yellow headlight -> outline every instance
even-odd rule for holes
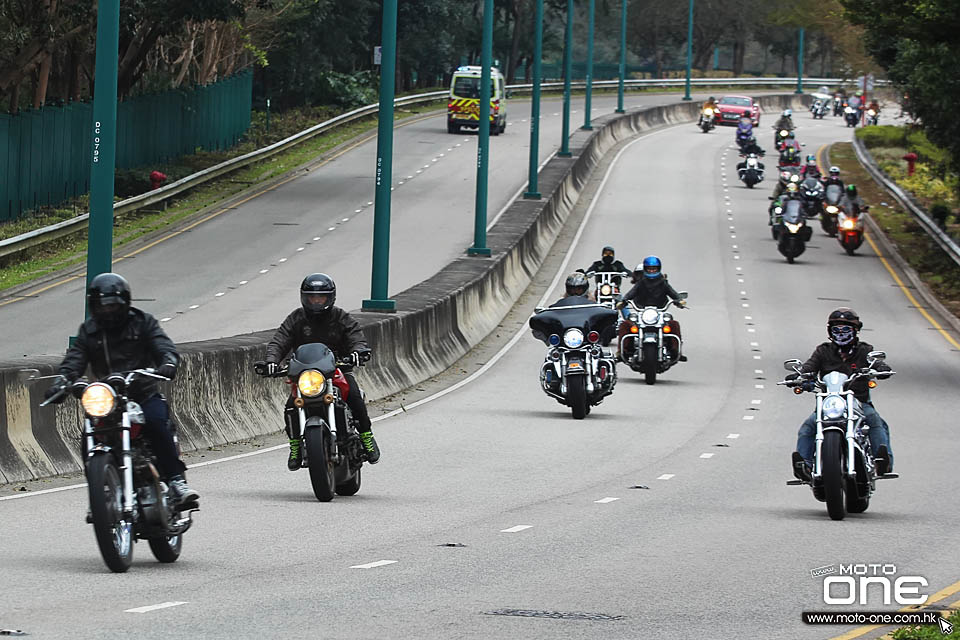
[[[605,284],[601,286],[600,291],[601,295],[607,296],[611,295],[612,291],[612,287],[609,284]]]
[[[829,205],[826,207],[826,211],[831,214],[835,214],[838,213],[838,208],[833,205]]]
[[[324,391],[325,377],[318,370],[306,370],[299,375],[298,382],[298,388],[303,395],[309,397],[315,397],[319,395]]]
[[[713,109],[709,108],[705,108],[703,112],[706,116],[711,116],[713,113]]]
[[[100,418],[107,416],[113,411],[116,405],[116,394],[112,388],[104,384],[98,383],[90,384],[84,391],[81,400],[81,404],[85,412],[91,417]]]

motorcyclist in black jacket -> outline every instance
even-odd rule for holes
[[[617,305],[618,309],[623,309],[628,301],[632,301],[637,307],[654,306],[661,308],[665,307],[670,298],[681,308],[685,307],[686,303],[669,283],[665,274],[662,273],[662,261],[656,256],[647,256],[635,270],[635,284],[623,297]],[[670,321],[671,331],[682,341],[679,322],[674,319]],[[618,344],[629,329],[625,321],[621,326]],[[687,362],[687,357],[682,354],[677,354],[680,361]]]
[[[565,295],[548,307],[552,309],[563,307],[596,304],[596,302],[589,297],[589,282],[583,272],[576,271],[569,274],[565,281]],[[548,336],[539,331],[533,330],[533,336],[548,345]]]
[[[301,307],[290,312],[267,345],[266,366],[268,375],[281,370],[281,361],[303,344],[321,342],[332,350],[338,361],[348,360],[355,367],[369,359],[370,352],[359,324],[349,313],[334,305],[336,298],[336,285],[331,277],[320,272],[306,276],[300,287]],[[371,421],[357,382],[351,370],[340,369],[349,385],[346,402],[358,424],[358,431],[370,464],[375,464],[380,459],[380,451],[372,432]],[[287,469],[294,471],[301,468],[302,459],[298,415],[291,396],[287,402],[284,414],[287,434],[290,439],[290,450]]]
[[[102,273],[92,280],[87,291],[87,300],[90,316],[79,328],[76,340],[68,350],[58,372],[67,380],[57,382],[46,391],[45,400],[54,397],[83,375],[89,366],[96,379],[104,378],[112,373],[154,368],[157,374],[173,380],[180,360],[176,347],[151,314],[131,306],[131,289],[126,279],[116,273]],[[145,419],[143,432],[156,456],[160,473],[181,504],[197,501],[199,494],[188,486],[183,475],[186,467],[179,458],[169,424],[169,408],[166,400],[159,392],[156,379],[140,378],[133,381],[127,391],[129,398],[140,405]],[[66,396],[62,395],[53,402],[61,402]]]
[[[629,269],[619,260],[615,259],[615,252],[613,247],[608,245],[603,247],[601,259],[594,262],[586,269],[579,269],[577,270],[584,273],[597,272],[609,272],[628,273]],[[621,279],[616,276],[615,283],[619,286]]]

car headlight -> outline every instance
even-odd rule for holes
[[[611,295],[613,290],[611,284],[603,284],[600,288],[600,295],[607,296]]]
[[[831,214],[837,214],[839,210],[837,206],[831,205],[826,206],[826,211]]]
[[[656,309],[648,308],[643,310],[640,316],[641,322],[646,325],[651,325],[658,324],[660,317],[659,313]]]
[[[580,329],[573,328],[566,330],[563,337],[564,343],[568,348],[575,349],[583,345],[584,341],[584,334]]]
[[[110,414],[116,406],[116,393],[110,386],[100,383],[95,383],[88,386],[84,391],[81,398],[81,404],[84,410],[89,416],[97,418],[103,418]]]
[[[326,380],[323,374],[316,370],[308,369],[301,373],[297,382],[299,390],[304,396],[311,397],[315,397],[321,394],[324,390]]]
[[[802,225],[800,224],[796,224],[788,222],[786,222],[785,225],[790,232],[795,234],[799,231]]]
[[[846,402],[839,396],[829,396],[823,401],[822,408],[822,413],[824,418],[832,420],[840,418],[844,416],[846,412]]]

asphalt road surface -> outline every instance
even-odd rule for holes
[[[361,493],[322,505],[313,499],[306,473],[290,474],[281,449],[199,468],[190,473],[204,505],[177,564],[160,566],[141,543],[129,574],[111,575],[102,564],[89,526],[84,524],[85,491],[73,490],[1,501],[3,589],[0,628],[19,628],[38,638],[253,638],[303,636],[326,638],[830,638],[851,628],[802,625],[801,611],[854,609],[823,605],[822,582],[810,570],[832,564],[893,563],[899,576],[924,576],[930,595],[960,580],[956,543],[960,516],[950,505],[957,491],[955,431],[958,352],[914,309],[868,244],[853,258],[819,231],[796,264],[788,265],[771,242],[765,214],[772,179],[749,191],[736,181],[730,128],[705,135],[687,124],[640,138],[622,152],[596,196],[565,270],[590,263],[609,242],[628,264],[654,252],[662,258],[672,285],[690,292],[690,309],[678,312],[690,360],[665,373],[652,388],[624,367],[615,393],[581,422],[539,390],[537,375],[545,347],[526,333],[472,383],[376,425],[383,461],[365,469]],[[805,487],[786,487],[797,426],[813,407],[813,395],[797,396],[778,386],[784,358],[805,357],[825,338],[825,316],[840,304],[856,307],[865,322],[862,338],[887,352],[897,375],[874,391],[877,408],[890,423],[899,479],[881,482],[867,512],[835,523]],[[800,113],[798,137],[812,153],[828,142],[850,137],[837,118],[815,123]],[[861,610],[888,609],[875,589]],[[511,609],[537,615],[501,615]]]

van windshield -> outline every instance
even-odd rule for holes
[[[470,98],[479,99],[480,95],[480,77],[462,77],[456,77],[454,81],[453,92],[454,95],[462,98]],[[491,80],[491,98],[495,97],[496,93],[496,84],[495,80]]]

